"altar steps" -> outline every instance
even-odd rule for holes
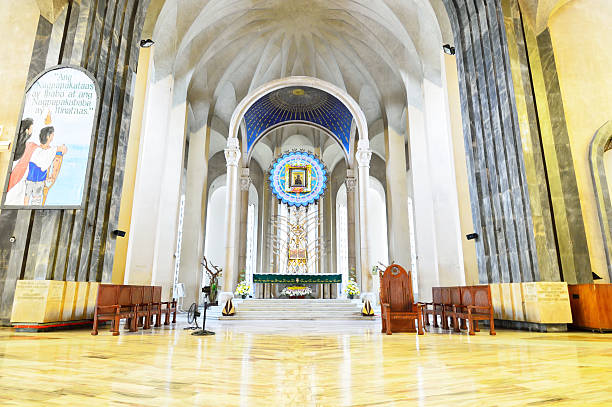
[[[221,315],[220,310],[214,310],[211,314],[211,318],[226,320],[351,320],[364,319],[361,315],[361,310],[362,304],[360,300],[336,299],[246,299],[235,299],[234,304],[236,311],[235,315],[227,317]]]

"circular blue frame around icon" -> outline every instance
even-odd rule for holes
[[[290,206],[307,206],[318,201],[320,197],[324,194],[327,184],[327,170],[325,164],[316,156],[310,152],[298,150],[285,153],[273,162],[270,169],[269,182],[273,193],[281,202]],[[309,170],[310,182],[310,190],[303,192],[289,192],[287,186],[287,171],[288,167],[304,167]]]

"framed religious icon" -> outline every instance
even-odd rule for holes
[[[288,166],[286,172],[287,179],[286,182],[286,191],[295,193],[296,192],[309,192],[311,188],[310,187],[310,170],[309,166]]]

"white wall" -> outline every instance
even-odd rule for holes
[[[208,202],[207,213],[205,245],[205,255],[209,263],[219,266],[224,264],[225,260],[225,239],[226,227],[225,222],[226,190],[227,186],[223,185],[215,189],[211,194]]]

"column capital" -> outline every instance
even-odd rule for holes
[[[356,159],[358,163],[359,167],[369,167],[370,162],[372,154],[371,150],[369,148],[369,140],[365,139],[359,139],[357,146]]]
[[[238,139],[236,138],[228,138],[227,143],[226,149],[224,150],[226,161],[226,166],[238,166],[239,161],[241,154]]]

